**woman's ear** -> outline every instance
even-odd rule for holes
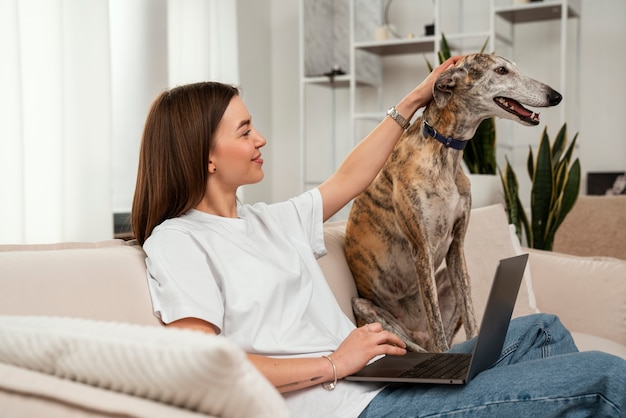
[[[465,76],[466,72],[464,69],[457,67],[453,67],[442,73],[436,81],[433,88],[433,95],[436,105],[440,108],[445,107],[449,101],[459,80],[460,80]]]

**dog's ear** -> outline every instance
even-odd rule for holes
[[[436,105],[440,108],[444,107],[448,103],[459,80],[460,80],[465,76],[466,72],[463,68],[457,67],[453,67],[442,73],[436,81],[433,88],[433,95]]]

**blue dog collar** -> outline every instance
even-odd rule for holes
[[[444,146],[453,148],[459,150],[463,150],[466,146],[468,141],[463,141],[448,137],[446,137],[437,132],[430,124],[423,119],[423,135],[426,137],[430,136],[434,138],[440,142],[444,144]]]

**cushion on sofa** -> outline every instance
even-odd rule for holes
[[[152,313],[145,269],[145,255],[140,246],[127,243],[121,240],[110,240],[96,243],[66,243],[60,244],[0,246],[0,278],[3,290],[0,294],[0,315],[52,315],[127,322],[145,325],[159,325],[159,321]]]
[[[566,327],[576,331],[610,339],[626,346],[626,261],[614,258],[600,257],[583,257],[530,249],[530,263],[537,304],[541,311],[557,314]]]
[[[518,255],[524,252],[514,246],[505,210],[501,203],[472,210],[464,245],[465,255],[469,274],[471,279],[472,293],[477,319],[481,321],[491,286],[499,260]],[[537,313],[537,309],[531,302],[535,298],[528,293],[532,286],[529,282],[530,278],[529,269],[527,265],[524,280],[519,291],[513,314],[514,317]]]
[[[344,241],[346,221],[337,221],[333,222],[326,222],[324,226],[324,238],[327,251],[326,255],[318,259],[322,271],[342,310],[354,324],[356,322],[352,308],[351,300],[358,295],[355,282],[345,257],[344,246]]]
[[[288,417],[288,410],[282,397],[247,359],[244,352],[225,338],[188,330],[61,317],[21,316],[0,316],[0,362],[115,391],[221,417]]]
[[[572,332],[572,336],[578,349],[581,351],[602,351],[622,358],[626,360],[626,346],[618,343],[612,340],[584,333]]]

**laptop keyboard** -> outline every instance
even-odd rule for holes
[[[407,370],[401,373],[398,377],[409,378],[446,378],[455,379],[462,378],[466,375],[469,365],[471,359],[471,355],[463,354],[442,353],[436,354],[426,360]]]

